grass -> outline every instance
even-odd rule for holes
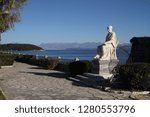
[[[5,100],[6,99],[1,90],[0,92],[0,100]]]

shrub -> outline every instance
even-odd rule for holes
[[[47,68],[48,60],[44,59],[41,58],[41,59],[32,58],[30,59],[28,64],[39,66],[46,68]]]
[[[7,54],[3,53],[3,55],[1,52],[0,57],[0,66],[8,66],[13,65],[15,57],[17,57],[13,54]]]
[[[29,63],[30,62],[30,58],[31,59],[35,56],[31,55],[17,55],[16,60],[16,61],[25,63]]]
[[[117,74],[119,78],[119,82],[120,81],[126,84],[128,88],[137,90],[150,90],[150,64],[148,63],[133,63],[131,64],[121,65],[117,67],[117,72],[116,76]]]
[[[0,100],[6,100],[6,99],[1,90],[0,91]]]
[[[91,72],[91,61],[87,60],[82,60],[81,62],[85,63],[87,68],[87,72]]]
[[[50,59],[46,58],[42,58],[36,59],[36,56],[32,55],[18,55],[16,59],[16,61],[25,63],[29,64],[43,67],[47,69],[51,69],[49,70],[54,69],[57,67],[57,66],[59,62],[59,59],[53,58]]]
[[[57,67],[59,63],[59,59],[58,59],[52,58],[54,59],[47,59],[47,69],[53,70],[51,69],[56,69],[56,67]]]
[[[57,65],[56,70],[62,71],[65,72],[69,72],[69,64],[73,61],[67,60],[69,61],[60,60],[59,64]]]
[[[74,61],[76,62],[71,62],[69,65],[69,69],[72,76],[75,76],[79,74],[80,75],[81,75],[85,72],[88,72],[90,69],[90,62],[88,61]]]

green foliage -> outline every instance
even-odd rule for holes
[[[14,60],[16,56],[12,54],[0,54],[0,66],[8,66],[13,65],[14,61]]]
[[[72,61],[73,60],[69,61],[71,60],[64,61],[66,60],[59,60],[59,63],[55,69],[61,71],[65,72],[69,72],[69,65]]]
[[[18,51],[24,51],[37,50],[44,50],[42,48],[32,44],[4,44],[0,45],[0,50],[3,51],[7,51],[11,50]]]
[[[25,63],[29,64],[43,67],[47,69],[55,69],[59,63],[59,59],[55,58],[49,58],[51,59],[47,58],[43,58],[45,57],[37,59],[36,56],[32,55],[17,55],[16,60],[16,61]]]
[[[36,58],[36,56],[32,55],[17,55],[16,60],[16,61],[25,63],[33,65],[40,66],[47,69],[53,70],[57,70],[61,71],[68,72],[70,71],[72,75],[83,74],[85,72],[87,72],[91,70],[91,62],[89,61],[85,61],[87,60],[83,61],[72,62],[68,61],[70,62],[66,61],[66,62],[59,60],[61,59],[55,58],[46,58],[42,57],[44,58],[39,57],[41,58]]]
[[[150,64],[148,63],[133,63],[131,64],[121,65],[117,67],[117,70],[118,80],[127,85],[127,87],[134,90],[134,89],[137,90],[150,90]],[[117,77],[116,75],[115,77]]]
[[[28,63],[30,63],[32,59],[34,56],[32,55],[17,55],[16,59],[15,60],[19,62]]]
[[[59,59],[54,59],[56,58],[52,59],[47,59],[47,69],[53,70],[51,69],[56,69],[56,67],[57,67],[59,63]]]
[[[0,33],[4,32],[8,30],[9,30],[9,29],[14,27],[14,23],[17,22],[21,21],[20,20],[20,10],[23,6],[27,0],[0,0]]]
[[[0,100],[5,100],[6,99],[1,90],[0,92]]]
[[[88,72],[89,71],[91,67],[90,68],[91,65],[89,61],[74,61],[76,62],[71,62],[69,65],[70,72],[72,76],[75,76],[79,74],[80,75],[81,75],[85,72]]]
[[[91,72],[91,61],[87,60],[82,60],[81,62],[85,63],[87,68],[86,67],[87,71],[87,72]]]

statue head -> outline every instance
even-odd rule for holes
[[[109,32],[112,32],[113,27],[110,25],[107,27],[107,31]]]

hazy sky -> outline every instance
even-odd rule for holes
[[[150,0],[28,0],[27,4],[21,12],[21,19],[22,19],[20,23],[15,24],[14,30],[7,31],[6,33],[3,33],[2,38],[3,39],[2,43],[29,43],[38,44],[42,43],[61,42],[104,42],[107,32],[106,28],[110,23],[113,27],[113,28],[117,35],[118,39],[120,43],[129,43],[130,39],[134,36],[150,36]]]

